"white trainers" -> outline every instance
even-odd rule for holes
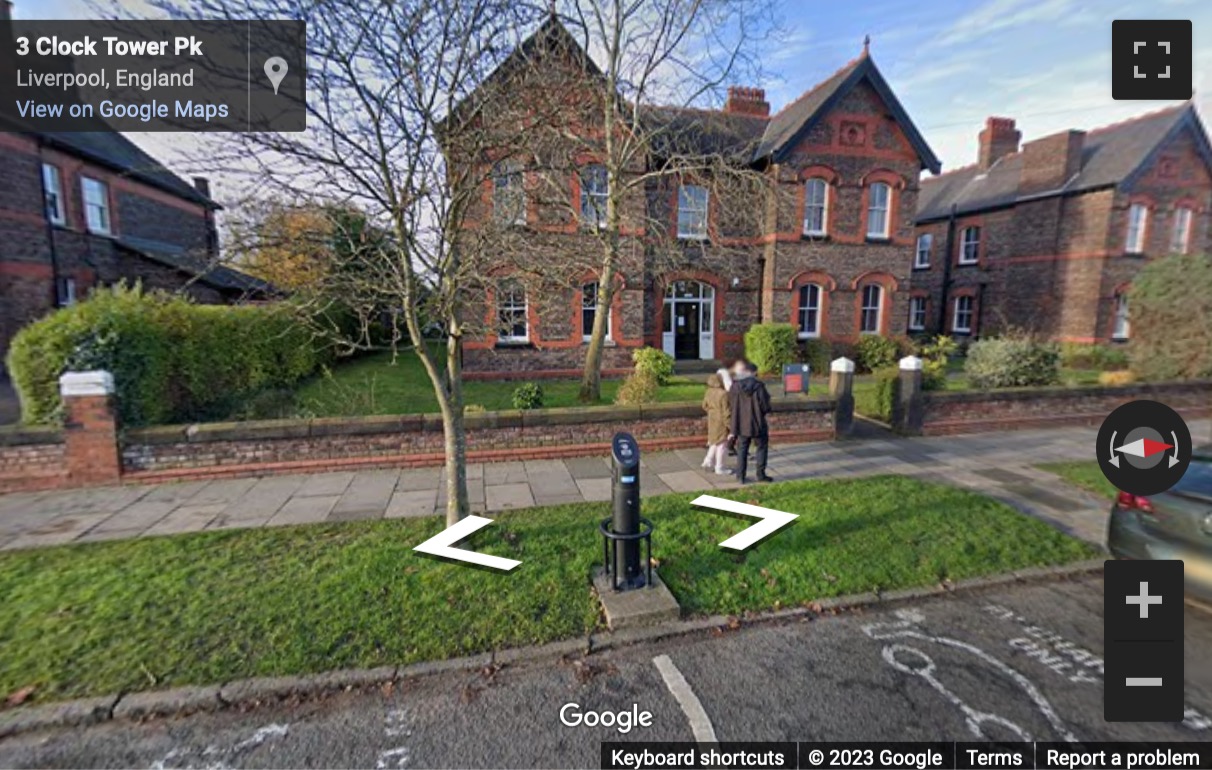
[[[716,475],[733,475],[734,471],[731,469],[717,469],[715,472]]]

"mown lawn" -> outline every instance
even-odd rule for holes
[[[1069,461],[1037,465],[1041,469],[1056,474],[1071,484],[1107,498],[1112,498],[1116,496],[1118,491],[1106,478],[1101,471],[1097,461]]]
[[[329,374],[316,377],[301,386],[297,394],[297,405],[304,412],[318,416],[334,416],[388,414],[412,414],[438,411],[430,381],[416,356],[410,351],[402,351],[393,363],[390,353],[375,354],[335,366]],[[465,404],[481,406],[490,411],[513,409],[512,394],[518,383],[475,381],[464,381]],[[567,407],[583,405],[579,398],[580,380],[540,380],[546,407]],[[658,401],[702,401],[704,384],[676,377],[658,392]],[[622,380],[605,378],[602,383],[602,404],[612,404]]]
[[[391,520],[193,534],[0,553],[0,696],[32,684],[35,701],[262,676],[414,662],[584,635],[598,624],[598,607],[588,577],[601,552],[596,526],[607,505],[578,504],[508,513],[469,542],[475,549],[524,561],[512,574],[499,574],[424,558],[410,549],[442,528],[442,519]],[[823,597],[876,589],[891,589],[1090,557],[1094,549],[988,498],[899,476],[860,480],[791,482],[733,493],[742,499],[802,515],[795,523],[743,557],[724,552],[717,545],[750,523],[722,513],[690,509],[691,494],[647,499],[644,512],[656,525],[654,556],[686,613],[732,613],[798,605]]]

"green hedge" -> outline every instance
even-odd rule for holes
[[[883,368],[873,373],[873,384],[854,389],[855,409],[862,415],[886,422],[891,422],[896,401],[899,396],[900,380],[900,372],[897,366]]]
[[[972,388],[996,388],[1053,385],[1060,381],[1060,350],[1057,344],[1037,340],[1025,335],[1011,335],[1003,337],[982,339],[969,345],[964,371]]]
[[[206,306],[163,293],[118,287],[94,291],[86,301],[64,308],[21,330],[14,339],[8,357],[8,368],[21,399],[23,420],[28,423],[49,423],[60,419],[58,380],[63,371],[105,369],[114,374],[121,423],[134,426],[206,419],[228,415],[242,400],[265,389],[286,387],[309,375],[328,360],[328,353],[288,306]]]
[[[767,323],[750,326],[744,337],[746,357],[756,365],[762,374],[781,373],[783,365],[800,362],[801,358],[796,329],[791,323]]]
[[[1159,381],[1212,377],[1212,261],[1207,254],[1166,256],[1149,262],[1136,276],[1129,291],[1131,340],[1129,346],[1131,368],[1138,378],[1147,381]]]
[[[635,372],[649,374],[658,386],[663,386],[668,384],[674,373],[674,358],[660,349],[649,347],[643,347],[633,352],[632,357]]]

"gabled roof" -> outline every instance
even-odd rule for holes
[[[199,258],[184,247],[149,239],[130,236],[120,236],[115,240],[118,246],[131,254],[179,271],[195,278],[201,283],[226,293],[265,296],[275,292],[275,287],[267,282],[236,269]]]
[[[1128,182],[1149,165],[1158,150],[1180,132],[1190,129],[1205,163],[1212,167],[1212,147],[1193,104],[1186,103],[1087,132],[1084,140],[1080,171],[1056,190],[1031,194],[1030,199],[1077,193],[1121,185]],[[1020,200],[1019,186],[1024,154],[1020,151],[1000,158],[987,172],[974,165],[961,168],[932,179],[922,180],[917,217],[918,221],[928,221],[949,216],[953,205],[959,215],[1012,205]]]
[[[923,168],[937,174],[941,167],[940,162],[916,127],[869,55],[864,53],[791,103],[770,119],[762,140],[755,153],[755,161],[769,157],[777,162],[783,159],[800,139],[809,132],[826,113],[860,83],[866,81],[884,102],[917,153]]]
[[[766,116],[678,107],[645,107],[640,110],[641,119],[653,136],[652,149],[656,156],[666,158],[676,155],[720,155],[744,164],[749,164],[770,120]]]

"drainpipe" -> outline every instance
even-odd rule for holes
[[[974,328],[972,332],[971,337],[979,338],[983,330],[983,317],[985,309],[985,297],[987,282],[982,280],[978,285],[978,291],[976,301],[976,316],[974,320]]]
[[[36,135],[35,139],[37,148],[38,166],[37,172],[39,177],[42,200],[43,215],[45,219],[52,273],[52,302],[54,307],[58,307],[60,303],[60,276],[57,256],[55,226],[46,210],[47,186],[43,168],[44,162],[43,155],[44,141],[40,135]],[[63,189],[60,189],[61,204],[65,214],[67,210],[66,201]],[[60,170],[60,186],[65,189],[66,185],[62,170]]]
[[[952,204],[948,218],[947,232],[945,242],[945,250],[943,262],[942,287],[942,294],[938,310],[938,324],[939,334],[947,334],[946,326],[947,310],[951,280],[952,261],[954,252],[957,221],[957,204]]]

